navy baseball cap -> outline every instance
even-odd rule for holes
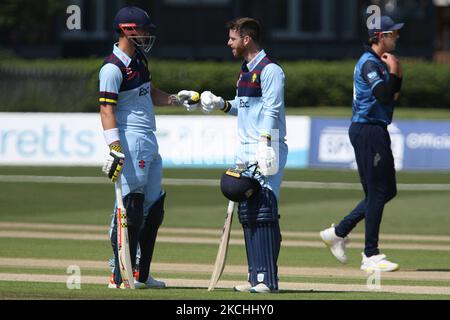
[[[147,12],[140,8],[133,6],[129,6],[123,8],[119,10],[114,19],[113,25],[114,31],[121,32],[120,24],[135,24],[135,27],[146,29],[152,29],[157,28],[152,22]]]
[[[380,19],[380,28],[378,28],[368,29],[368,31],[369,37],[373,37],[377,33],[384,32],[393,31],[401,29],[404,25],[404,23],[396,23],[388,16],[381,16]]]

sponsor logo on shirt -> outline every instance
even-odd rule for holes
[[[377,78],[377,72],[375,71],[371,72],[366,76],[371,80],[375,80],[373,79]]]
[[[141,87],[139,91],[139,96],[143,96],[148,94],[149,92],[149,87]]]

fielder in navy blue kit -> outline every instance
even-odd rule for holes
[[[123,200],[126,209],[132,266],[138,273],[138,277],[135,281],[135,288],[140,289],[165,287],[164,282],[153,279],[150,274],[150,266],[159,227],[163,221],[166,192],[161,188],[162,170],[162,161],[158,151],[158,143],[155,135],[156,127],[154,105],[179,105],[193,111],[199,103],[199,92],[184,90],[174,95],[170,95],[152,85],[146,54],[151,48],[155,40],[154,32],[155,27],[145,11],[136,7],[125,7],[118,12],[114,20],[114,29],[119,35],[119,41],[113,47],[113,52],[104,61],[99,73],[100,99],[100,113],[105,141],[111,149],[103,167],[104,173],[114,182],[121,173]],[[113,275],[109,284],[109,288],[119,288],[122,282],[117,255],[117,220],[114,213],[111,224],[110,237],[114,255],[113,264]],[[140,259],[138,268],[135,260],[140,248]]]
[[[252,191],[250,196],[245,192],[247,200],[239,202],[239,219],[243,227],[248,265],[248,284],[236,286],[234,290],[258,293],[278,292],[278,272],[277,261],[280,249],[281,237],[279,222],[278,206],[280,187],[287,158],[288,148],[285,142],[286,129],[284,95],[284,73],[280,66],[272,61],[260,47],[260,25],[256,20],[249,18],[239,18],[228,23],[229,33],[228,46],[232,49],[233,57],[241,57],[245,60],[242,66],[237,83],[236,98],[226,101],[207,90],[201,94],[201,105],[204,112],[210,112],[214,109],[219,109],[230,115],[237,116],[238,126],[239,146],[236,159],[236,165],[245,167],[253,163],[257,162],[261,174],[256,180],[262,187],[246,191]]]
[[[378,246],[379,234],[383,211],[385,204],[395,197],[397,191],[394,162],[391,146],[391,142],[387,127],[392,121],[394,107],[398,98],[402,82],[402,70],[400,62],[391,52],[395,49],[400,30],[404,23],[396,24],[392,19],[386,16],[381,16],[379,29],[369,29],[369,44],[356,65],[354,73],[354,92],[352,110],[352,121],[349,131],[350,140],[354,149],[359,174],[365,197],[337,226],[329,228],[320,232],[320,236],[336,258],[342,263],[346,263],[347,259],[345,251],[347,236],[361,220],[365,219],[365,247],[362,256],[361,269],[368,272],[381,271],[394,271],[399,269],[399,265],[388,260],[385,255],[380,253]]]

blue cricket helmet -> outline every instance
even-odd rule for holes
[[[259,193],[262,188],[260,184],[257,179],[252,176],[245,176],[243,173],[248,170],[246,169],[243,170],[234,168],[231,168],[222,174],[220,182],[220,187],[223,194],[226,198],[232,201],[237,202],[242,202],[247,200],[255,194]]]
[[[142,9],[134,6],[128,6],[119,10],[116,15],[113,22],[113,27],[116,32],[121,32],[121,25],[126,24],[133,24],[137,27],[142,28],[148,30],[155,29],[156,27],[152,22],[148,13]]]
[[[153,34],[156,27],[152,22],[148,13],[139,7],[129,6],[119,10],[114,19],[113,24],[113,28],[117,33],[123,32],[126,37],[138,47],[142,47],[145,52],[149,51],[153,45],[156,38]],[[144,30],[145,34],[140,33],[140,30]]]

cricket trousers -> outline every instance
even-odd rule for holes
[[[379,254],[378,244],[380,227],[385,204],[393,198],[397,194],[394,160],[391,148],[391,142],[387,126],[382,124],[352,123],[349,129],[349,135],[351,143],[354,149],[360,180],[366,197],[335,227],[336,236],[343,237],[347,236],[362,219],[365,219],[365,247],[364,252],[367,257]]]

